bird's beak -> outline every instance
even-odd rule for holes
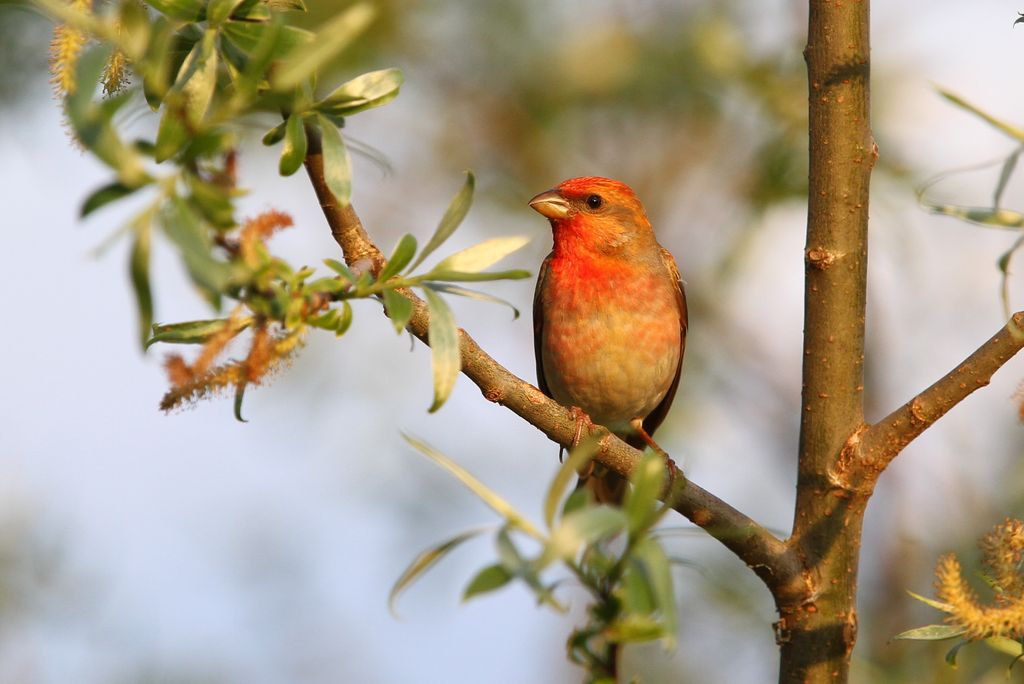
[[[550,219],[562,219],[568,216],[570,207],[568,202],[563,198],[557,190],[550,190],[541,193],[532,198],[529,203],[530,207],[542,215]]]

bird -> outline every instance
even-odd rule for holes
[[[651,437],[670,409],[679,384],[688,323],[686,299],[680,274],[673,255],[659,244],[642,204],[628,184],[594,176],[569,179],[533,197],[528,205],[550,221],[554,247],[539,269],[533,308],[534,340],[538,387],[545,394],[572,411],[578,422],[577,440],[587,417],[595,424],[602,425],[638,449],[650,446],[667,457]],[[582,470],[579,485],[590,490],[598,503],[621,504],[627,480],[598,463]]]

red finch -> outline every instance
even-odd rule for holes
[[[639,449],[649,445],[661,451],[650,437],[667,414],[679,382],[687,328],[687,309],[679,272],[672,255],[658,243],[642,205],[630,187],[620,182],[596,176],[571,179],[530,199],[530,206],[549,219],[553,233],[553,250],[541,265],[534,300],[534,337],[539,389],[563,405],[585,413],[597,424],[603,425]],[[592,490],[598,502],[619,503],[625,491],[625,479],[597,464],[581,476],[581,484]]]

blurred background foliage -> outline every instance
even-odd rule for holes
[[[387,107],[352,122],[346,137],[360,151],[354,178],[354,205],[385,252],[406,230],[425,235],[468,168],[479,178],[468,240],[531,230],[536,238],[516,266],[538,264],[548,248],[547,226],[523,210],[526,198],[573,175],[607,175],[636,187],[662,239],[681,263],[692,311],[683,388],[663,432],[670,451],[696,480],[771,526],[789,529],[799,407],[800,278],[806,163],[805,3],[796,0],[591,2],[394,0],[377,2],[379,17],[338,67],[338,80],[369,69],[399,66],[407,78],[400,98]],[[894,94],[909,79],[932,80],[927,65],[886,63],[890,46],[914,30],[914,11],[941,12],[930,4],[908,3],[909,9],[875,31],[875,133],[883,152],[874,177],[873,252],[867,371],[869,418],[876,418],[951,367],[1000,325],[994,261],[1010,241],[960,226],[925,232],[915,225],[912,183],[939,170],[979,159],[951,138],[935,145],[940,167],[902,142],[918,123],[918,111]],[[976,538],[998,520],[1024,510],[1024,480],[1012,459],[1020,455],[1021,439],[1005,382],[980,410],[921,442],[883,482],[867,521],[855,682],[1003,682],[1006,656],[977,648],[961,654],[959,670],[942,663],[943,645],[887,643],[899,631],[935,620],[934,612],[905,596],[906,588],[927,594],[937,553],[955,550],[969,558]],[[679,530],[676,558],[683,562],[679,649],[671,659],[645,647],[626,657],[654,681],[768,681],[774,669],[770,601],[755,577],[713,543],[670,519]],[[72,630],[44,608],[63,583],[91,587],[55,548],[81,543],[60,533],[61,527],[28,503],[3,514],[0,601],[0,681],[63,681],[21,648],[30,632]],[[308,362],[295,364],[294,379],[261,391],[266,422],[274,402],[295,404],[305,420],[332,420],[361,449],[385,451],[380,440],[408,418],[377,375],[352,369],[362,350],[352,345],[340,360],[326,344],[310,344]],[[304,583],[316,556],[260,517],[233,542],[242,603],[291,639],[303,640],[321,623],[303,617],[316,600]],[[359,461],[340,474],[357,483],[381,481],[380,500],[357,515],[390,520],[386,558],[374,571],[388,585],[416,550],[481,517],[480,510],[448,509],[446,496],[421,497],[421,490],[453,491],[426,471]],[[535,436],[510,438],[508,447],[494,445],[513,417],[484,409],[474,392],[444,410],[452,422],[419,423],[422,432],[474,430],[465,447],[496,490],[507,484],[528,507],[556,467],[554,446]],[[49,108],[45,53],[51,25],[18,2],[0,3],[0,123],[20,124]],[[351,681],[352,671],[424,681],[451,681],[476,657],[470,647],[452,642],[438,660],[336,665],[333,640],[319,637],[298,648],[267,647],[289,663],[303,654],[292,681]],[[251,212],[269,204],[294,213],[307,245],[287,244],[310,261],[337,256],[307,187],[275,177],[276,162],[259,148],[259,125],[241,156],[241,173],[256,189]],[[122,681],[275,681],[237,663],[191,666],[142,651],[122,653]],[[532,381],[532,352],[526,327],[510,328],[505,314],[474,314],[460,321],[509,367]],[[578,675],[561,664],[565,625],[538,627],[542,642],[516,640],[535,629],[528,616],[505,629],[508,651],[558,682]],[[339,392],[322,381],[325,367],[347,379],[342,418],[301,410]],[[341,601],[320,610],[356,613],[339,639],[359,640],[362,611],[385,612],[383,592],[354,607]],[[467,561],[424,612],[447,616],[476,561]],[[1008,32],[1013,14],[984,2],[985,32],[962,37],[965,44]],[[998,169],[993,176],[939,187],[960,204],[995,187]],[[160,316],[181,319],[188,291],[165,284]],[[298,22],[314,29],[348,3],[320,0]],[[496,284],[497,294],[528,310],[532,282]],[[409,636],[398,629],[380,634],[391,660],[399,660]],[[977,252],[990,255],[991,274],[958,265]],[[89,601],[70,591],[79,626],[88,624]],[[142,104],[127,113],[131,125],[154,125]],[[425,408],[426,389],[410,380],[413,407]],[[57,189],[54,200],[68,205],[68,224],[82,196],[62,196]],[[304,533],[312,544],[334,543],[330,533]],[[978,134],[966,117],[953,125],[965,137]],[[493,604],[485,620],[500,622],[507,604]],[[461,440],[453,436],[443,450],[460,459]],[[225,423],[231,420],[222,409],[199,407]],[[49,241],[73,227],[48,226]],[[1020,187],[1008,188],[1006,204],[1020,199]],[[88,268],[123,268],[110,258]],[[430,377],[422,359],[409,373]],[[380,418],[382,401],[400,417]],[[126,306],[110,316],[132,317]],[[972,98],[984,109],[985,91]]]

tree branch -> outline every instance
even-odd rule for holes
[[[801,564],[789,546],[746,515],[685,478],[681,471],[675,470],[675,487],[667,496],[674,509],[702,528],[732,551],[761,577],[778,601],[781,595],[791,600],[807,594]],[[459,333],[462,373],[477,385],[487,400],[505,406],[559,444],[570,445],[575,435],[578,423],[567,409],[543,394],[536,387],[512,374],[483,350],[463,329]],[[351,205],[340,207],[324,180],[322,151],[318,131],[307,128],[309,142],[305,166],[329,226],[349,265],[368,261],[372,270],[378,273],[387,260],[368,235]],[[600,439],[600,445],[594,459],[627,478],[643,454],[598,425],[594,432]],[[425,302],[409,290],[400,290],[413,304],[413,312],[406,329],[428,347],[429,309]]]
[[[840,486],[853,490],[872,488],[879,475],[908,444],[974,391],[989,384],[992,375],[1024,347],[1024,312],[1015,313],[1004,327],[956,367],[935,383],[881,420],[859,433],[854,448],[845,449],[835,471],[836,479]]]

